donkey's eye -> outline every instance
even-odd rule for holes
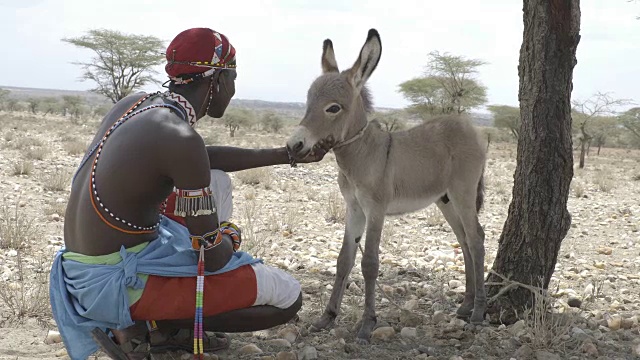
[[[339,105],[335,104],[329,107],[325,110],[326,112],[333,113],[333,114],[338,113],[341,109],[341,107]]]

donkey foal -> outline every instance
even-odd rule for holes
[[[468,119],[461,116],[446,116],[435,118],[406,131],[390,133],[382,130],[377,121],[368,122],[367,113],[373,108],[365,84],[377,65],[381,55],[381,41],[376,29],[371,29],[355,63],[350,69],[339,72],[331,41],[325,39],[321,61],[323,74],[314,81],[308,92],[306,114],[288,141],[287,147],[294,158],[301,159],[320,141],[336,142],[333,148],[339,169],[338,182],[347,208],[345,233],[337,264],[337,272],[331,297],[321,318],[313,324],[312,331],[332,327],[338,314],[348,277],[354,265],[357,245],[366,230],[366,244],[361,264],[365,285],[365,307],[356,341],[367,344],[376,323],[375,302],[375,287],[379,266],[379,246],[385,215],[396,215],[420,210],[435,202],[453,231],[462,248],[465,266],[466,288],[464,300],[456,313],[461,317],[470,317],[471,323],[482,323],[486,307],[486,297],[484,283],[484,232],[478,220],[478,214],[483,202],[483,177],[486,154],[482,141]]]

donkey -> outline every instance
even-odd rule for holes
[[[371,29],[356,61],[350,69],[339,72],[331,40],[324,40],[321,62],[323,74],[314,81],[308,92],[306,114],[287,141],[287,147],[294,160],[304,158],[320,142],[330,142],[339,168],[338,183],[346,205],[346,224],[342,247],[337,262],[337,271],[331,296],[322,316],[311,327],[311,332],[332,327],[339,312],[348,277],[354,265],[357,247],[366,228],[366,243],[361,264],[365,285],[365,306],[356,340],[359,344],[367,344],[376,323],[375,300],[375,289],[379,266],[379,246],[385,215],[398,215],[423,209],[435,202],[455,234],[464,254],[466,290],[463,302],[457,311],[457,315],[477,324],[483,321],[487,303],[484,282],[484,232],[478,220],[478,214],[483,202],[484,185],[483,178],[487,151],[479,135],[468,120],[461,116],[444,116],[433,119],[405,131],[391,133],[383,130],[377,121],[368,122],[367,113],[373,110],[369,92],[365,84],[377,66],[381,55],[381,41],[377,30]]]

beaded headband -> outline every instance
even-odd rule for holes
[[[178,64],[191,66],[211,68],[202,73],[192,75],[184,76],[168,77],[176,84],[187,84],[199,79],[208,77],[214,74],[216,70],[221,69],[234,69],[238,66],[234,63],[229,64],[220,62],[192,61],[175,61],[175,50],[173,50],[172,59],[168,61],[168,65]]]

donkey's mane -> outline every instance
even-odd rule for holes
[[[360,95],[362,99],[363,105],[366,113],[372,113],[373,111],[373,106],[372,97],[370,91],[366,85],[362,87],[362,89]]]

